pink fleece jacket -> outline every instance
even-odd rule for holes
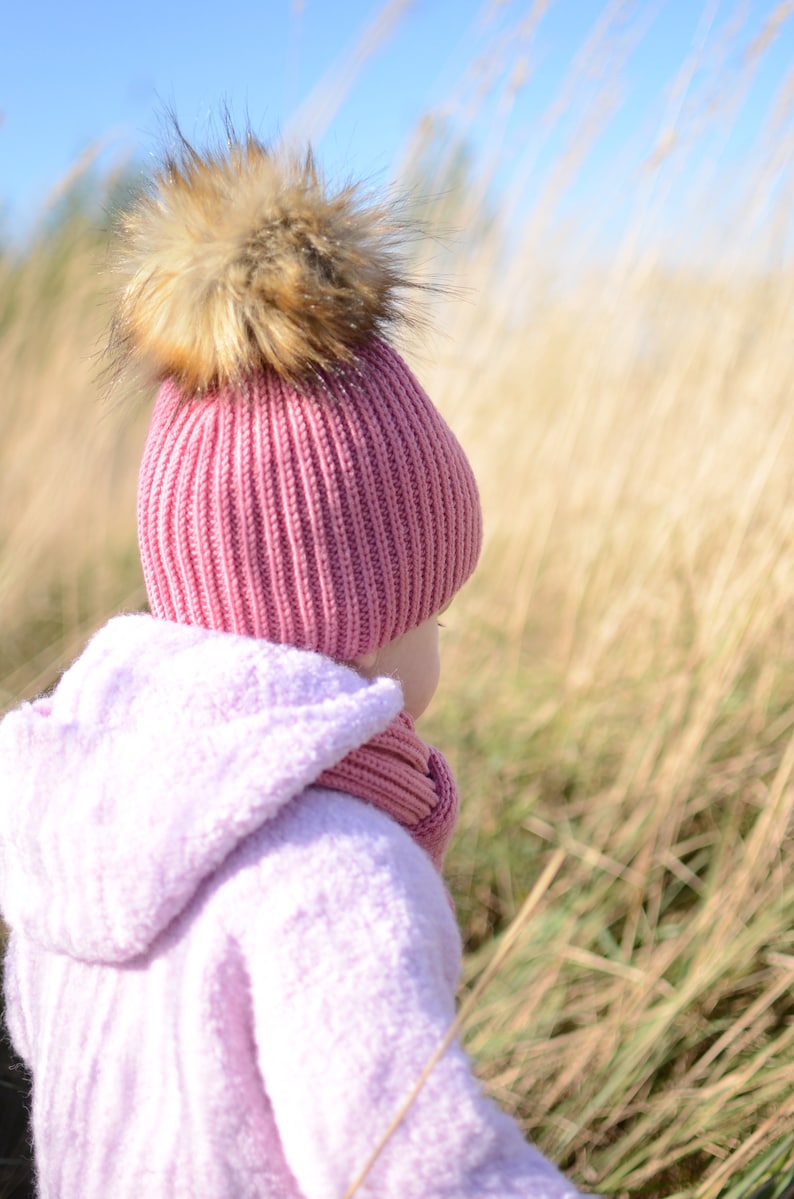
[[[453,1019],[461,946],[444,888],[429,858],[398,825],[376,809],[347,795],[311,787],[318,774],[386,726],[402,706],[399,686],[387,678],[368,682],[323,657],[250,639],[172,624],[141,615],[116,618],[96,636],[50,698],[11,712],[0,725],[0,907],[12,931],[6,966],[7,1018],[13,1042],[34,1073],[33,1119],[40,1199],[341,1199]],[[484,1096],[459,1045],[447,1051],[359,1193],[361,1199],[566,1199],[577,1192]]]

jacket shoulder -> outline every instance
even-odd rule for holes
[[[449,895],[429,856],[394,820],[360,799],[338,792],[311,787],[243,842],[218,873],[215,885],[224,923],[235,938],[248,943],[255,928],[257,938],[321,943],[328,952],[371,952],[384,944],[421,947],[430,941],[442,967],[446,985],[454,992],[459,977],[461,953],[460,938]]]

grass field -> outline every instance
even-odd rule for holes
[[[409,350],[419,375],[461,436],[480,478],[488,535],[480,572],[445,617],[445,678],[423,731],[449,754],[461,782],[465,811],[447,866],[466,941],[467,986],[474,983],[551,855],[560,848],[565,858],[510,955],[467,1021],[467,1042],[492,1093],[584,1188],[612,1195],[741,1199],[794,1165],[794,409],[791,402],[794,273],[788,256],[792,158],[775,133],[789,98],[770,113],[769,142],[752,147],[728,207],[719,171],[705,172],[698,138],[676,158],[677,126],[664,130],[659,157],[637,173],[629,220],[612,243],[592,231],[609,213],[578,214],[565,202],[566,164],[577,161],[580,132],[555,162],[536,201],[501,221],[486,187],[445,191],[442,219],[474,230],[436,255],[465,292],[436,306],[432,338]],[[0,257],[0,629],[0,708],[48,687],[94,629],[113,612],[144,601],[134,541],[134,487],[150,398],[127,387],[104,400],[102,338],[108,315],[105,233],[80,205],[19,252]],[[678,240],[671,210],[688,216]]]

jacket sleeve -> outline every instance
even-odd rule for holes
[[[30,1051],[23,1006],[19,993],[18,976],[19,967],[16,938],[12,931],[9,936],[2,969],[4,998],[5,1021],[13,1048],[18,1056],[28,1065],[30,1061]]]
[[[285,1154],[305,1199],[341,1199],[404,1102],[453,1019],[461,952],[458,933],[444,888],[428,857],[387,817],[347,797],[311,791],[279,817],[278,828],[271,830],[258,884],[266,888],[266,897],[248,896],[247,919],[239,929],[251,991],[254,1034],[263,1085],[273,1107]],[[579,1192],[525,1139],[516,1124],[485,1098],[462,1048],[456,1042],[443,1055],[357,1193],[359,1199],[570,1199]]]

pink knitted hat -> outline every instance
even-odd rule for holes
[[[140,472],[138,511],[139,542],[151,610],[157,617],[268,639],[347,660],[380,647],[442,610],[477,565],[482,521],[474,476],[461,447],[403,360],[384,340],[384,329],[399,314],[396,295],[408,283],[399,264],[398,228],[387,209],[362,204],[355,187],[330,196],[312,159],[278,158],[250,136],[219,155],[199,155],[186,145],[155,180],[155,188],[126,219],[124,263],[129,276],[116,321],[117,340],[153,363],[162,379]]]

